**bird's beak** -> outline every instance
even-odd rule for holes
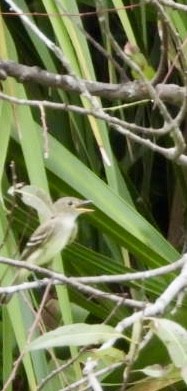
[[[87,212],[92,212],[95,210],[93,209],[85,207],[86,206],[90,204],[92,204],[94,203],[90,200],[83,200],[77,205],[77,209],[82,212],[86,213]]]

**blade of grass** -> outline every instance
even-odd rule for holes
[[[133,32],[128,16],[123,3],[121,0],[112,0],[112,2],[115,8],[120,20],[124,30],[124,34],[125,33],[127,37],[129,42],[133,45],[137,46],[136,38]]]
[[[54,18],[50,17],[51,21],[59,46],[63,48],[63,52],[68,59],[74,72],[77,76],[81,76],[85,78],[95,80],[95,77],[92,63],[87,44],[86,39],[77,26],[78,25],[82,25],[81,19],[77,16],[75,24],[67,17],[62,18],[59,14],[62,10],[58,3],[54,4],[54,2],[50,0],[45,0],[43,3],[49,15],[58,15]],[[111,165],[110,166],[105,161],[105,168],[108,181],[112,187],[116,190],[117,194],[119,191],[119,186],[115,170],[115,165],[113,161],[113,155],[110,144],[106,124],[102,121],[97,120],[89,115],[90,125],[96,139],[99,147],[105,151]],[[76,2],[63,1],[63,9],[67,10],[71,13],[75,13],[78,15],[79,11]],[[82,102],[85,107],[89,107],[90,105],[86,99],[82,97]]]

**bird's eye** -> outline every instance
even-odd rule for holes
[[[68,206],[72,206],[73,205],[73,201],[69,200],[68,202]]]

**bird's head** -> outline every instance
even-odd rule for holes
[[[74,197],[65,197],[58,199],[53,205],[56,213],[69,213],[73,212],[77,215],[84,213],[93,212],[94,210],[90,208],[89,208],[86,206],[92,204],[92,201],[88,200],[82,200],[78,198]]]

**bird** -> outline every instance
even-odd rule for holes
[[[69,244],[73,242],[76,237],[78,229],[77,220],[78,216],[84,213],[92,212],[94,210],[86,207],[93,202],[89,200],[83,200],[73,197],[62,197],[53,203],[51,216],[46,219],[43,223],[41,223],[31,236],[26,245],[20,257],[20,259],[31,264],[35,264],[40,266],[48,264],[59,253]],[[21,269],[16,274],[11,284],[13,285],[21,283],[26,280],[30,272],[25,269]],[[6,300],[7,303],[12,296],[11,293]],[[5,302],[2,298],[1,303]]]
[[[53,213],[50,218],[45,221],[37,228],[31,236],[24,249],[21,255],[21,260],[27,261],[39,265],[47,264],[53,257],[63,250],[65,246],[74,241],[76,237],[78,229],[77,224],[77,219],[80,214],[90,212],[94,210],[85,207],[92,202],[88,200],[83,200],[73,197],[64,197],[59,199],[53,203]]]

